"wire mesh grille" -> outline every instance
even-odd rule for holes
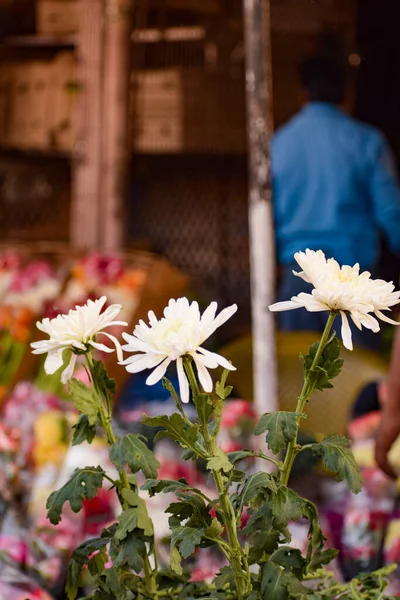
[[[247,206],[245,86],[242,45],[240,2],[203,2],[204,11],[190,11],[191,1],[177,5],[187,6],[189,10],[174,10],[175,0],[171,0],[163,5],[171,8],[160,10],[161,3],[151,2],[136,2],[133,28],[131,117],[134,154],[132,164],[128,239],[134,242],[143,241],[154,250],[159,251],[192,276],[195,288],[208,299],[212,297],[223,304],[238,302],[242,316],[248,323],[250,300]],[[185,37],[185,31],[189,39],[167,40],[172,34]],[[211,10],[214,5],[220,8],[225,4],[227,8],[216,14]]]

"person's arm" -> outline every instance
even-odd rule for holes
[[[377,436],[375,451],[375,456],[378,466],[389,476],[393,478],[397,478],[398,474],[395,473],[388,459],[388,454],[392,445],[400,434],[400,327],[397,331],[393,348],[389,373],[385,389],[385,398],[382,404],[382,417],[380,427]]]
[[[388,144],[383,136],[378,135],[373,144],[369,162],[370,168],[370,191],[375,219],[386,238],[390,248],[395,254],[400,254],[400,189],[395,166],[394,159]]]

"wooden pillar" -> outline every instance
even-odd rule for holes
[[[103,43],[103,0],[79,0],[79,27],[77,49],[77,79],[79,87],[77,103],[77,138],[73,155],[71,224],[71,243],[80,249],[94,249],[99,244],[99,232],[101,204],[101,146],[102,100]]]
[[[130,0],[106,0],[105,7],[105,46],[103,98],[104,104],[102,175],[103,179],[102,184],[101,246],[107,250],[118,250],[123,246],[125,225],[124,210],[127,182],[127,172],[130,152],[128,130],[130,63],[131,13]]]
[[[254,377],[254,401],[258,413],[270,412],[277,409],[277,377],[274,326],[274,319],[267,307],[274,301],[275,285],[275,262],[270,153],[270,142],[273,131],[271,52],[270,47],[270,7],[269,0],[244,0],[244,26],[245,48],[248,146],[249,168],[249,218],[253,345]]]

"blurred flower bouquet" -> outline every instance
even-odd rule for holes
[[[54,373],[61,369],[63,380],[68,382],[70,398],[80,415],[74,427],[73,446],[93,442],[98,427],[104,432],[114,473],[100,465],[80,467],[74,470],[67,481],[47,498],[47,516],[53,525],[59,524],[67,504],[76,514],[106,486],[117,493],[120,509],[116,521],[103,529],[99,535],[84,542],[73,552],[68,570],[66,590],[69,600],[76,598],[80,586],[89,580],[92,591],[87,598],[94,600],[172,599],[305,600],[363,599],[382,600],[392,567],[357,577],[347,583],[338,583],[326,568],[337,554],[326,546],[316,506],[288,486],[293,465],[298,455],[306,449],[320,458],[337,479],[345,481],[354,493],[361,492],[362,480],[347,439],[332,434],[319,442],[300,446],[298,442],[300,424],[313,391],[332,387],[332,381],[341,370],[340,345],[331,327],[340,313],[345,346],[352,347],[347,314],[359,326],[379,329],[378,322],[372,314],[387,319],[382,311],[399,302],[400,292],[394,292],[394,285],[371,279],[369,273],[359,274],[358,266],[341,268],[334,260],[326,260],[322,252],[308,252],[295,255],[303,270],[299,275],[315,286],[311,294],[305,294],[272,308],[282,310],[304,306],[309,310],[324,310],[328,312],[327,324],[320,340],[303,356],[304,382],[295,410],[262,414],[253,433],[265,436],[268,452],[243,450],[225,453],[219,442],[225,402],[232,390],[227,383],[228,373],[235,368],[223,357],[203,348],[204,341],[237,310],[234,305],[217,314],[217,305],[213,302],[201,316],[197,302],[190,304],[186,298],[170,301],[159,321],[151,310],[148,324],[141,321],[132,334],[123,334],[126,343],[122,348],[129,356],[120,362],[132,374],[149,368],[148,385],[153,385],[162,379],[176,406],[174,414],[143,417],[144,424],[158,429],[156,439],[169,438],[181,449],[183,460],[204,463],[210,479],[209,493],[190,485],[185,479],[160,479],[158,475],[160,464],[141,435],[131,433],[117,439],[112,424],[114,381],[109,379],[102,362],[94,359],[93,350],[113,351],[97,340],[114,322],[121,306],[110,305],[103,313],[105,299],[93,301],[38,326],[49,337],[33,344],[34,352],[47,355],[45,366],[47,372]],[[175,498],[165,511],[169,516],[170,551],[167,564],[161,564],[155,541],[155,526],[149,515],[148,504],[154,496],[172,493]],[[226,562],[215,577],[191,573],[188,559],[211,548],[220,553]],[[289,525],[300,520],[307,522],[307,541],[303,551],[293,545]],[[89,376],[88,384],[73,378],[77,355],[81,357]],[[272,473],[238,467],[256,457],[270,465]],[[176,363],[180,394],[164,376],[170,363]],[[220,366],[225,369],[215,385],[209,371]],[[197,417],[189,417],[184,405],[192,400]],[[122,353],[118,340],[111,339],[117,354]]]
[[[8,386],[12,381],[19,367],[24,356],[33,331],[34,320],[45,312],[47,306],[53,302],[59,294],[61,289],[61,282],[49,264],[43,261],[33,261],[24,266],[18,255],[7,255],[0,263],[0,353],[1,360],[0,369],[0,394],[5,392]]]
[[[78,304],[83,304],[88,299],[106,295],[110,303],[120,303],[123,307],[121,317],[126,320],[130,319],[137,305],[139,295],[147,274],[144,268],[137,266],[128,266],[125,260],[118,256],[98,253],[93,253],[76,262],[73,268],[69,282],[59,304],[64,312]]]

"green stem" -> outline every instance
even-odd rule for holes
[[[331,312],[320,340],[318,348],[309,371],[304,380],[304,383],[297,403],[296,410],[297,415],[296,420],[296,434],[294,438],[289,444],[283,467],[280,473],[280,480],[282,484],[287,485],[289,480],[294,461],[299,450],[297,441],[301,420],[305,405],[314,390],[311,379],[311,376],[313,372],[318,365],[323,351],[329,339],[331,329],[336,316],[336,312]]]
[[[112,427],[112,404],[111,397],[107,390],[100,389],[94,373],[94,365],[91,353],[87,353],[86,357],[92,382],[98,398],[99,418],[100,424],[105,433],[108,444],[112,446],[117,440]],[[156,577],[156,571],[152,569],[147,552],[144,557],[144,566],[145,578],[148,588],[149,595],[155,600],[157,600],[158,596]],[[126,470],[118,471],[119,479],[119,485],[117,484],[118,493],[123,489],[131,490],[131,487]],[[119,493],[119,500],[123,510],[129,509],[129,504],[123,499],[122,494]],[[155,543],[154,545],[153,552],[156,566],[158,563],[156,552]]]
[[[228,558],[235,576],[238,600],[244,600],[249,594],[251,590],[251,577],[246,557],[240,544],[237,533],[237,524],[235,511],[229,498],[229,488],[227,489],[224,483],[224,477],[221,470],[212,470],[211,472],[217,489],[223,521],[225,526],[229,543],[229,554]],[[218,448],[216,441],[210,434],[207,423],[199,422],[201,431],[209,457],[215,456],[217,452]],[[190,359],[184,359],[184,366],[194,398],[196,406],[200,395],[200,392]]]

